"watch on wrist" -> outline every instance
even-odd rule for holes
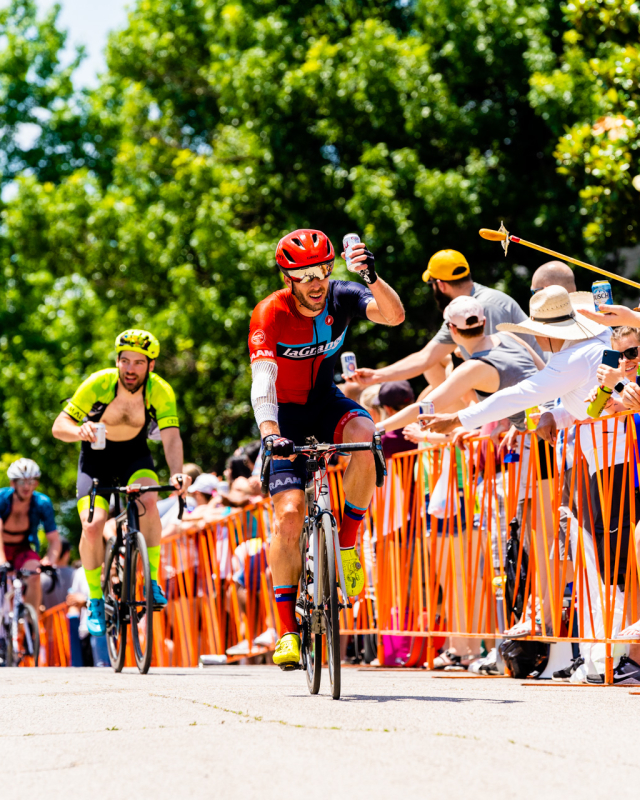
[[[620,381],[615,386],[613,390],[619,394],[623,392],[624,387],[626,384],[624,382]]]

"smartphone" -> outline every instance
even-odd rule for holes
[[[618,368],[622,356],[622,352],[605,349],[603,353],[602,359],[602,363],[613,368]]]

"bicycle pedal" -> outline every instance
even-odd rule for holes
[[[302,668],[301,664],[299,663],[294,664],[290,663],[291,664],[283,664],[279,665],[281,670],[286,671],[290,671],[301,670]]]

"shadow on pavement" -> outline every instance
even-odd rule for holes
[[[346,702],[353,701],[375,701],[379,703],[402,701],[405,700],[431,702],[449,702],[454,703],[475,702],[499,704],[511,704],[525,702],[520,700],[511,700],[480,698],[470,698],[431,696],[375,695],[351,695],[342,696],[341,700]]]

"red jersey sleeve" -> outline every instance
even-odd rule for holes
[[[262,359],[276,360],[277,344],[276,319],[276,305],[270,296],[258,304],[252,314],[248,342],[251,362]]]

